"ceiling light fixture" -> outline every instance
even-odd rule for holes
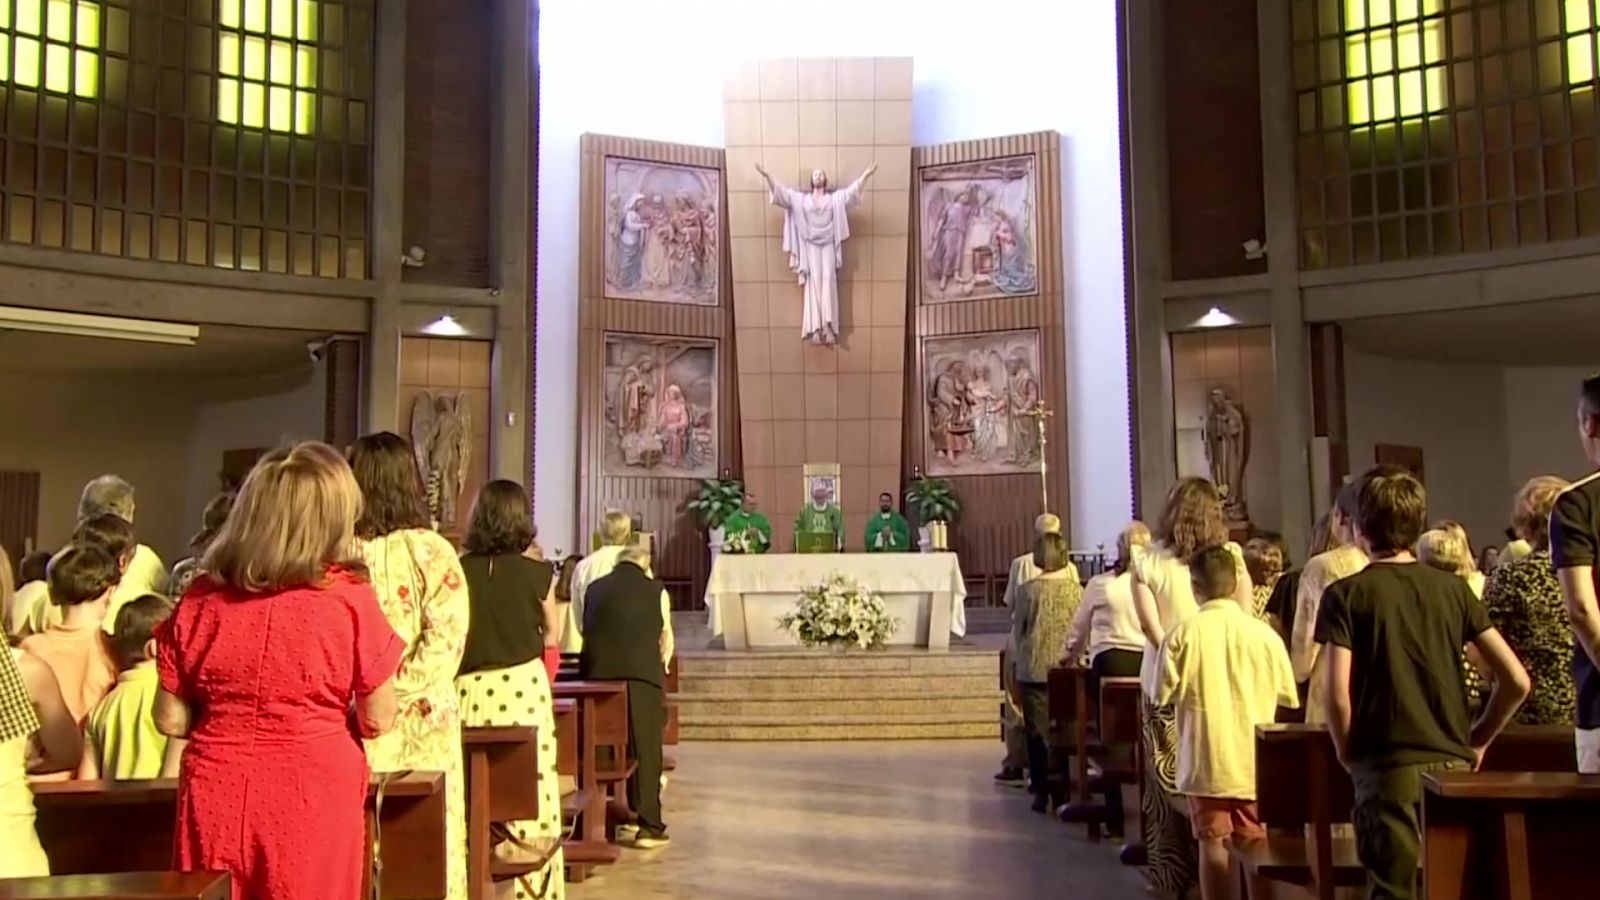
[[[458,337],[468,335],[467,329],[450,314],[446,313],[434,321],[422,327],[423,332],[435,336]]]
[[[1196,322],[1200,327],[1209,328],[1225,327],[1237,324],[1238,320],[1220,308],[1213,306]]]
[[[196,325],[8,306],[0,306],[0,330],[11,330],[184,346],[194,346],[201,330]]]

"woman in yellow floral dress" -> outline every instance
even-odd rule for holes
[[[365,744],[372,771],[433,770],[446,773],[446,900],[466,900],[468,895],[466,865],[466,831],[461,722],[454,682],[462,657],[470,619],[468,591],[457,553],[451,543],[430,528],[419,474],[409,441],[393,433],[385,432],[361,437],[350,451],[350,462],[363,493],[364,508],[356,529],[361,555],[369,568],[369,577],[391,626],[406,641],[407,649],[393,682],[401,709],[394,729]]]

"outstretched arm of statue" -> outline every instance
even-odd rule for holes
[[[869,165],[867,169],[844,189],[844,196],[848,205],[852,206],[859,202],[864,183],[876,172],[877,167],[875,163]]]
[[[787,208],[788,188],[775,179],[760,163],[756,163],[755,168],[765,181],[769,192],[770,202],[774,205]]]

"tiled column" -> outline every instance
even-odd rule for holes
[[[881,491],[899,494],[904,373],[912,63],[911,58],[766,60],[731,74],[725,89],[729,207],[745,479],[773,521],[775,546],[791,547],[793,518],[803,501],[802,467],[808,463],[839,463],[842,468],[848,549],[860,549],[864,524]],[[804,188],[816,167],[828,172],[832,188],[845,187],[874,162],[879,168],[849,218],[851,231],[840,272],[841,342],[837,347],[814,347],[801,341],[802,292],[781,245],[782,211],[770,206],[756,162],[784,184]]]

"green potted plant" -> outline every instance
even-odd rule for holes
[[[687,508],[694,513],[708,534],[708,544],[714,557],[722,547],[724,539],[723,525],[727,518],[742,507],[745,490],[742,480],[729,477],[731,473],[725,471],[722,478],[702,479],[700,492],[687,503]]]
[[[906,496],[907,504],[916,511],[919,528],[919,545],[923,552],[948,550],[948,527],[959,515],[962,506],[949,481],[941,478],[922,477],[915,479]]]

